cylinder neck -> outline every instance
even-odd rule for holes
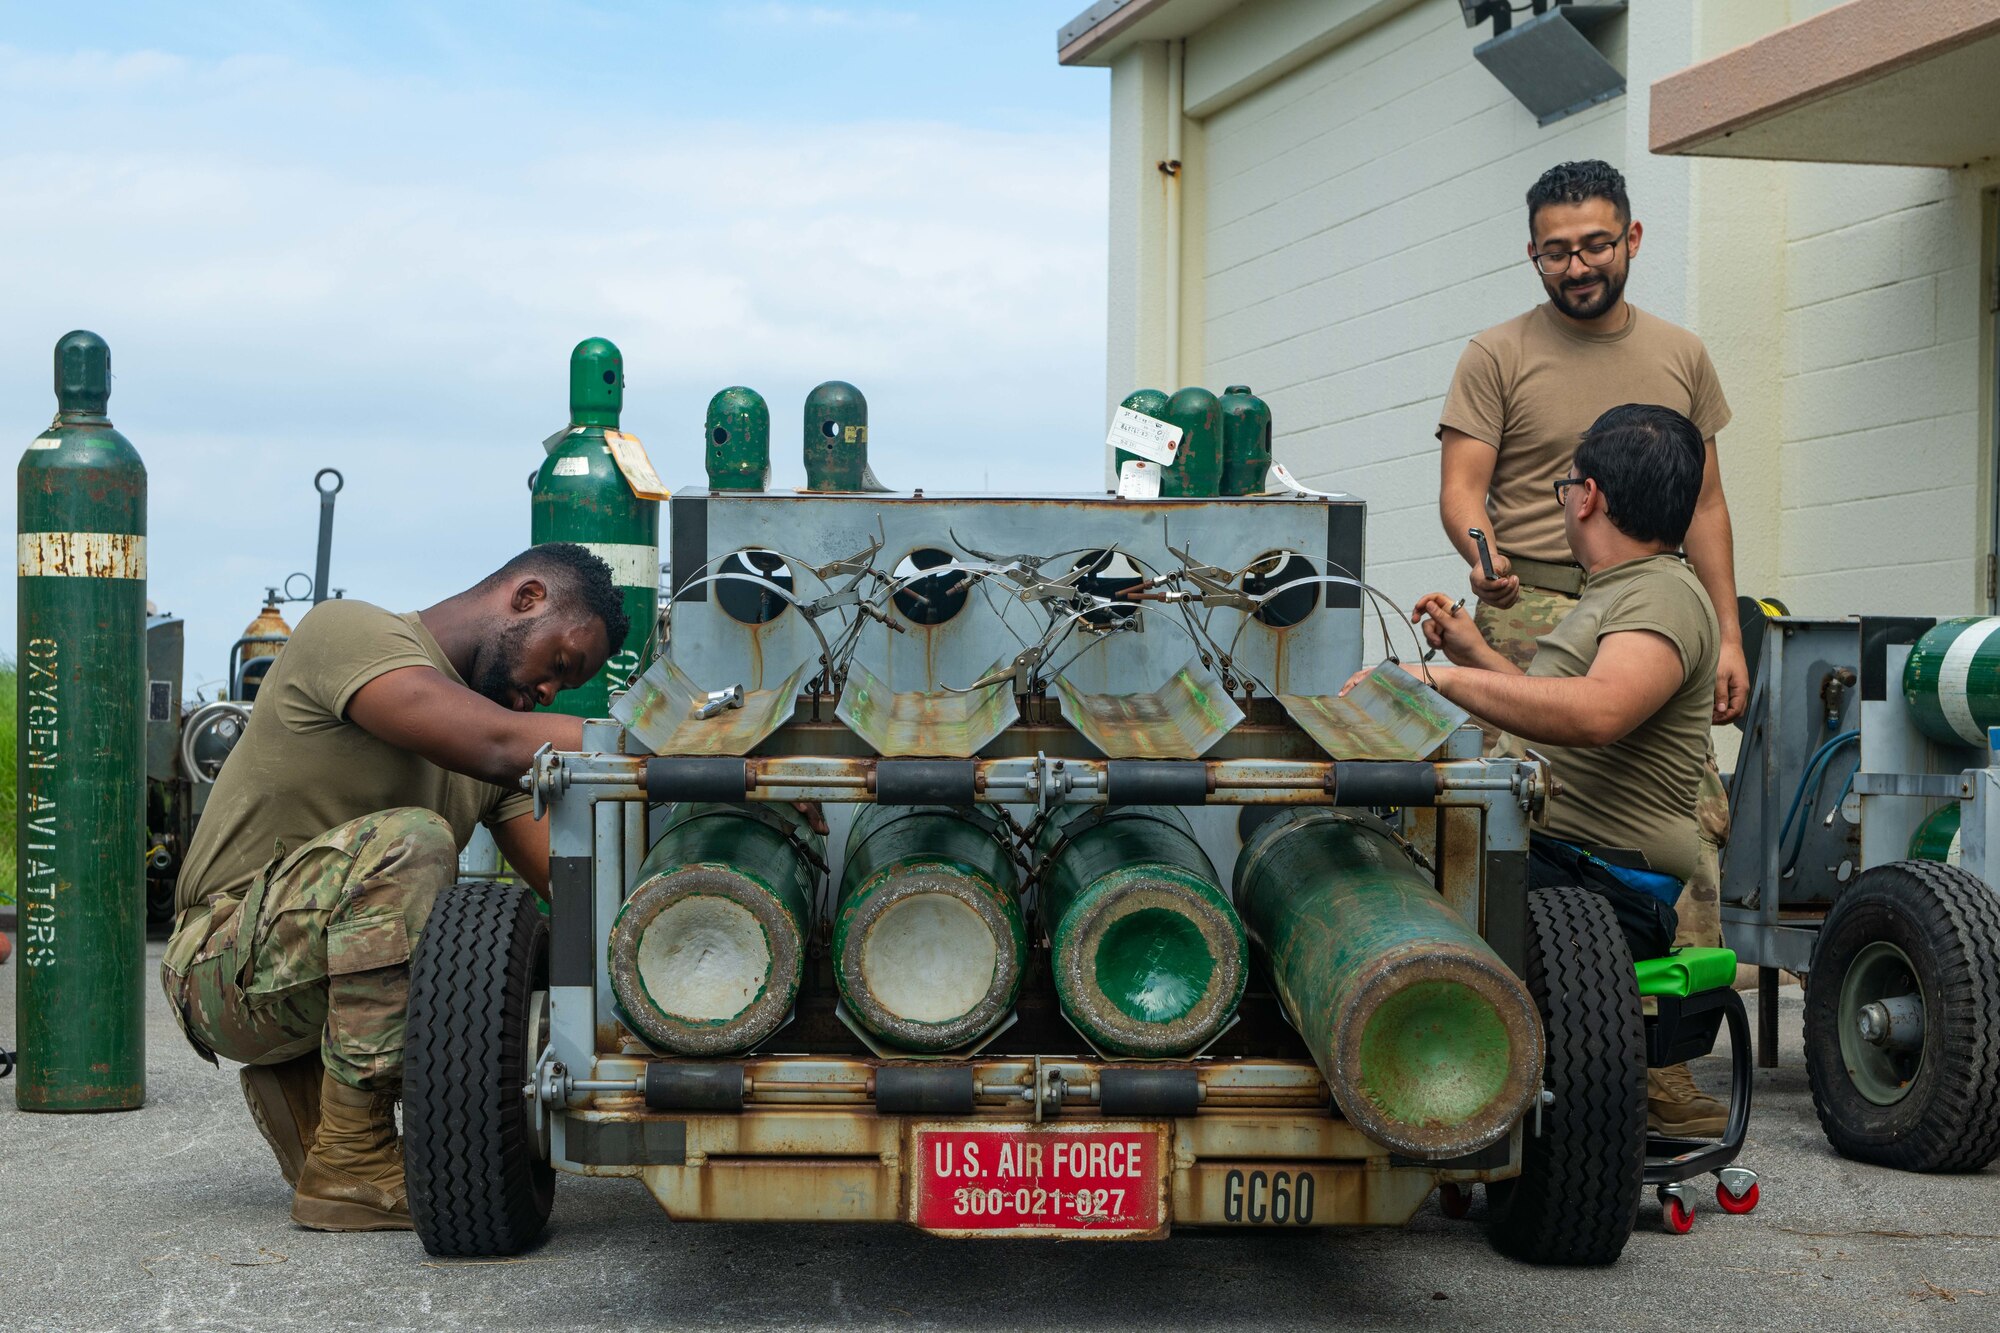
[[[100,336],[85,330],[75,330],[63,336],[54,348],[54,389],[58,402],[57,424],[108,424],[106,413],[110,386],[111,364],[108,346]]]

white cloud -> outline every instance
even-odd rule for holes
[[[870,395],[876,469],[893,484],[976,490],[995,460],[965,438],[969,418],[1008,452],[1007,474],[1031,490],[1096,487],[1101,428],[1105,218],[1101,132],[1009,132],[910,121],[794,126],[651,120],[629,114],[612,88],[481,95],[254,56],[207,63],[145,53],[50,61],[0,49],[0,116],[17,126],[0,159],[0,254],[34,257],[0,270],[0,382],[23,444],[48,410],[47,355],[62,331],[90,326],[112,341],[118,373],[111,412],[150,466],[152,596],[189,620],[190,682],[212,675],[267,584],[312,563],[312,471],[328,463],[346,471],[334,557],[336,584],[403,609],[462,588],[527,542],[525,479],[564,413],[567,349],[583,335],[614,337],[628,359],[628,418],[671,485],[701,482],[700,413],[714,388],[748,382],[771,400],[779,478],[799,479],[798,402],[819,379],[851,378]],[[88,99],[47,100],[72,85],[106,90]],[[0,615],[11,643],[11,580]]]

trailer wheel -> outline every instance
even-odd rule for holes
[[[1547,1056],[1544,1081],[1554,1100],[1541,1110],[1541,1133],[1536,1135],[1533,1110],[1524,1129],[1522,1174],[1487,1186],[1490,1238],[1497,1249],[1517,1259],[1548,1265],[1603,1265],[1616,1261],[1634,1227],[1643,1189],[1645,1130],[1645,1054],[1643,1020],[1631,953],[1610,906],[1601,896],[1580,888],[1541,888],[1528,892],[1527,983],[1544,1023]]]
[[[1831,1146],[1849,1158],[1906,1170],[1933,1172],[1978,1171],[2000,1155],[2000,893],[1958,866],[1906,860],[1876,867],[1858,876],[1829,911],[1816,942],[1804,1012],[1806,1064],[1816,1112]]]
[[[523,1094],[545,1041],[548,927],[528,888],[464,882],[438,896],[412,961],[404,1092],[404,1146],[407,1190],[416,1231],[428,1252],[443,1256],[510,1255],[529,1247],[551,1214],[555,1177],[529,1101]]]

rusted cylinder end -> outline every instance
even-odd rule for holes
[[[863,810],[852,828],[833,928],[833,950],[837,988],[850,1015],[883,1043],[910,1051],[932,1053],[958,1049],[988,1034],[1006,1018],[1018,995],[1026,959],[1026,932],[1015,889],[1017,877],[996,822],[982,811],[930,806],[902,808],[875,806]]]
[[[1238,859],[1237,897],[1285,1009],[1311,1049],[1343,1115],[1373,1140],[1395,1151],[1431,1160],[1466,1155],[1503,1138],[1530,1107],[1540,1083],[1544,1048],[1538,1015],[1523,983],[1441,897],[1384,826],[1367,816],[1321,810],[1286,812],[1254,833]]]
[[[1052,822],[1044,843],[1042,916],[1048,924],[1055,984],[1065,1015],[1098,1049],[1113,1055],[1162,1058],[1187,1055],[1206,1045],[1232,1019],[1248,977],[1248,949],[1243,925],[1178,810],[1132,806],[1111,811],[1100,807]]]
[[[619,912],[607,947],[607,967],[621,1020],[644,1041],[667,1053],[697,1057],[748,1051],[778,1028],[792,1011],[800,987],[816,872],[807,853],[824,858],[810,831],[787,809],[781,814],[723,805],[690,805],[679,808],[640,870],[640,882]]]

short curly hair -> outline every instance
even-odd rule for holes
[[[1526,196],[1531,230],[1536,214],[1542,207],[1555,204],[1577,204],[1593,198],[1605,199],[1613,205],[1622,223],[1629,223],[1631,215],[1625,180],[1618,170],[1602,160],[1592,159],[1560,163],[1546,170],[1528,191]]]
[[[532,547],[514,557],[483,581],[481,587],[493,587],[524,577],[538,577],[550,588],[551,602],[600,621],[606,630],[609,654],[614,656],[622,650],[630,630],[621,591],[615,583],[608,563],[581,544],[556,541]]]

